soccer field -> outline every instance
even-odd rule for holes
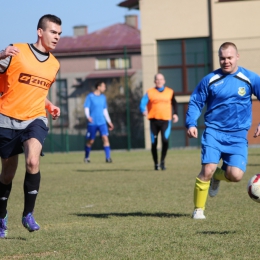
[[[205,214],[207,220],[194,220],[190,218],[193,211],[193,192],[195,179],[200,169],[200,150],[183,149],[179,150],[169,150],[166,163],[167,171],[154,171],[150,151],[139,150],[130,152],[124,151],[112,151],[113,164],[105,164],[103,152],[91,152],[91,164],[83,164],[84,153],[45,154],[41,161],[42,180],[34,215],[41,228],[38,232],[30,233],[21,225],[21,216],[23,208],[23,194],[24,160],[23,155],[20,156],[19,169],[13,183],[13,187],[8,206],[9,219],[8,226],[9,230],[7,239],[0,240],[0,259],[143,259],[201,259],[237,259],[259,259],[260,250],[258,246],[259,238],[259,221],[260,205],[249,198],[246,189],[248,180],[256,173],[260,172],[260,148],[250,148],[247,172],[240,183],[229,183],[221,182],[219,194],[214,198],[208,198]]]

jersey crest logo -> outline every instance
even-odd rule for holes
[[[238,89],[238,93],[240,96],[244,96],[246,93],[245,87],[239,87]]]

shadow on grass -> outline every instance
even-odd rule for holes
[[[247,164],[247,166],[258,166],[256,167],[260,166],[260,164]]]
[[[45,164],[56,164],[54,165],[59,164],[65,165],[63,164],[70,164],[68,165],[74,164],[79,165],[79,162],[75,161],[74,162],[70,161],[61,161],[63,162],[59,161],[61,162],[48,162]],[[41,163],[44,164],[44,163],[45,162]]]
[[[91,169],[87,170],[86,168],[85,170],[79,169],[75,171],[77,172],[115,172],[120,171],[118,172],[127,171],[133,171],[133,169],[109,169],[105,168],[107,169]]]
[[[18,237],[7,237],[2,240],[14,240],[27,241],[27,239],[26,238]]]
[[[201,231],[196,233],[200,234],[209,235],[217,235],[215,234],[219,235],[217,234],[221,235],[234,234],[237,232],[235,231]]]
[[[115,213],[111,212],[111,213],[90,214],[91,213],[78,213],[72,214],[80,217],[84,217],[103,218],[108,218],[112,216],[119,217],[132,217],[130,216],[139,217],[152,217],[167,218],[171,218],[188,217],[186,216],[190,217],[190,214],[172,213],[166,213],[162,212],[154,213],[133,212],[125,213]]]

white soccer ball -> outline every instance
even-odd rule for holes
[[[259,173],[255,175],[249,180],[247,187],[247,190],[250,198],[256,202],[260,203],[260,173]]]

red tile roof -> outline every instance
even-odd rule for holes
[[[97,54],[99,52],[113,51],[120,50],[122,53],[122,49],[126,46],[128,51],[131,49],[140,51],[140,31],[134,27],[124,24],[116,24],[86,35],[74,37],[61,37],[61,38],[56,48],[53,52],[54,54],[71,53],[71,55],[75,55],[75,53],[93,53]]]

